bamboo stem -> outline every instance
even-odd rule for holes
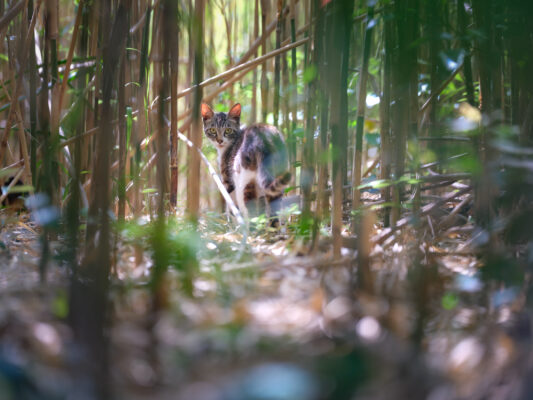
[[[2,31],[6,28],[7,28],[9,24],[23,9],[25,4],[26,4],[27,0],[20,0],[18,3],[11,7],[4,13],[0,19],[0,31]]]
[[[68,82],[68,78],[70,71],[72,61],[77,41],[77,38],[83,10],[84,4],[84,0],[80,0],[77,12],[72,35],[66,63],[65,68],[63,74],[63,78],[61,88],[59,94],[58,109],[61,110],[63,100],[66,89]]]
[[[353,189],[352,196],[352,211],[356,211],[360,202],[360,191],[357,189],[361,184],[363,137],[364,123],[366,107],[367,84],[368,76],[368,69],[373,28],[372,28],[374,8],[371,4],[368,7],[365,34],[363,48],[363,53],[361,69],[359,75],[359,88],[357,110],[356,141],[353,161],[352,180]],[[355,220],[352,218],[352,232],[355,232]]]
[[[31,42],[31,40],[42,2],[42,0],[38,0],[34,11],[26,37],[23,44],[22,59],[21,65],[25,65],[28,52],[27,50]],[[2,165],[7,147],[8,138],[16,108],[12,103],[8,113],[5,127],[0,142],[0,165]],[[22,70],[18,75],[12,97],[14,99],[18,99],[22,84],[23,75]]]

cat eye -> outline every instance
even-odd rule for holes
[[[215,128],[210,128],[206,130],[206,133],[209,135],[216,135],[216,133],[217,133]]]
[[[233,129],[229,128],[226,128],[224,134],[227,135],[231,135],[233,133]]]

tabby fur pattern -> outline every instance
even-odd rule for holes
[[[237,204],[244,217],[248,218],[247,202],[263,197],[266,201],[266,212],[270,214],[270,204],[281,197],[290,179],[287,149],[282,135],[276,127],[265,124],[256,124],[241,128],[240,124],[241,104],[236,104],[226,113],[222,112],[216,113],[206,104],[202,104],[201,109],[205,134],[217,149],[219,166],[225,188]]]

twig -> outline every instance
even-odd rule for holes
[[[146,12],[148,11],[145,11],[136,24],[131,27],[129,31],[130,35],[132,35],[136,33],[142,26],[143,28],[143,23],[145,22],[146,16]],[[148,8],[155,9],[158,5],[160,1],[161,0],[155,0],[154,3]]]
[[[266,59],[274,57],[278,54],[286,52],[307,42],[309,38],[305,38],[295,42],[250,61],[240,65],[208,79],[200,83],[198,86],[203,87],[216,83],[233,74],[237,74],[222,85],[209,95],[203,98],[203,101],[207,102],[213,99],[219,93],[224,90],[230,85],[261,64]],[[61,142],[59,146],[61,147],[72,144],[76,140],[95,134],[99,130],[99,126],[94,128]],[[193,86],[178,93],[176,98],[180,98],[192,92],[195,87]],[[179,116],[178,121],[188,117],[193,110],[189,109]],[[187,121],[180,127],[180,131],[186,129],[190,121]],[[149,110],[150,111],[157,105],[158,101],[153,101]],[[139,109],[132,112],[133,116],[138,115]],[[113,125],[118,123],[118,119],[111,121]],[[170,97],[164,99],[164,101],[169,101]],[[236,73],[243,72],[240,74]]]
[[[0,204],[6,199],[9,194],[11,189],[15,186],[24,172],[24,167],[21,167],[10,183],[7,187],[5,191],[0,197]]]
[[[426,109],[443,90],[447,87],[450,82],[452,82],[455,77],[460,71],[462,68],[464,64],[462,62],[452,73],[442,84],[435,93],[431,93],[429,97],[419,110],[419,116],[423,114],[423,113]]]
[[[19,13],[24,7],[25,3],[26,5],[27,0],[20,0],[19,2],[7,10],[4,14],[0,19],[0,31],[6,28],[9,24]]]
[[[68,81],[68,77],[70,70],[77,39],[79,28],[80,23],[84,5],[84,0],[80,0],[76,17],[74,25],[74,29],[72,35],[69,50],[67,57],[66,65],[64,70],[62,83],[59,95],[58,108],[58,112],[60,112],[62,105],[64,95]]]
[[[441,205],[470,191],[472,187],[468,187],[455,192],[449,193],[441,199],[429,204],[428,204],[421,208],[419,216],[423,216],[428,214],[437,207],[441,206]],[[397,230],[405,226],[412,220],[413,216],[410,215],[401,219],[397,222],[395,227],[390,227],[385,229],[379,234],[373,237],[372,240],[373,244],[380,244],[388,238]]]
[[[288,51],[293,48],[298,47],[306,43],[310,39],[304,38],[296,42],[292,43],[272,51],[264,55],[242,64],[240,64],[220,74],[209,78],[198,84],[182,91],[177,94],[177,98],[183,97],[191,93],[198,88],[203,88],[207,86],[218,82],[243,70],[260,65],[265,61],[271,58]],[[167,97],[166,101],[169,101]]]
[[[38,17],[42,2],[42,0],[38,0],[33,13],[26,37],[23,43],[21,66],[25,65],[28,53],[27,49],[28,49]],[[0,165],[2,164],[7,146],[8,136],[11,127],[12,121],[16,108],[13,102],[9,109],[8,116],[3,134],[0,143]],[[15,83],[15,88],[12,97],[14,99],[18,99],[22,84],[22,80],[24,75],[21,70]]]
[[[438,228],[441,229],[445,228],[453,219],[456,214],[464,207],[469,203],[472,201],[472,195],[469,195],[464,198],[460,203],[456,205],[452,211],[446,217],[442,219],[438,225]]]
[[[363,173],[362,178],[366,178],[369,175],[379,162],[380,161],[379,157],[377,158],[375,158],[371,165],[367,168],[365,172]]]
[[[215,182],[218,188],[228,205],[231,211],[234,215],[236,217],[237,221],[242,227],[247,228],[243,217],[230,196],[217,173],[200,149],[196,147],[196,149],[207,167],[211,176]],[[184,135],[178,131],[178,138],[186,143],[188,147],[192,148],[196,146]]]

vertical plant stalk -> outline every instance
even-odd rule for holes
[[[328,44],[328,78],[332,83],[330,88],[331,104],[331,127],[333,156],[332,165],[333,194],[332,217],[333,256],[336,260],[341,257],[342,238],[343,196],[344,171],[346,166],[346,158],[347,138],[348,112],[347,93],[348,79],[348,66],[351,32],[351,18],[353,11],[353,2],[348,0],[336,0],[325,7],[332,7],[332,16],[331,23],[326,25],[326,31],[330,31],[331,40]]]
[[[438,92],[441,81],[440,77],[439,60],[441,49],[441,42],[440,38],[441,32],[441,22],[439,10],[439,3],[434,1],[426,1],[427,9],[427,14],[426,18],[427,24],[427,34],[429,38],[429,49],[430,89],[432,96],[430,97],[429,112],[429,132],[430,136],[437,134],[437,104],[438,98],[432,94],[437,93]]]
[[[472,0],[472,6],[475,26],[483,33],[483,37],[478,38],[478,42],[476,46],[477,52],[479,75],[480,97],[480,111],[490,120],[494,117],[492,113],[494,108],[494,92],[493,94],[495,60],[494,53],[493,32],[494,26],[493,15],[492,13],[494,4],[492,0]],[[479,158],[482,165],[482,171],[475,184],[475,189],[474,214],[477,221],[482,227],[489,227],[492,219],[492,193],[493,189],[488,167],[490,161],[489,146],[490,138],[491,134],[490,129],[486,124],[480,124],[480,133],[475,139],[474,143],[477,149]]]
[[[87,239],[86,251],[80,271],[81,279],[76,281],[71,300],[71,317],[75,337],[87,359],[78,367],[84,369],[81,373],[86,381],[89,376],[93,398],[111,398],[109,362],[109,344],[107,335],[109,320],[109,278],[111,263],[111,230],[109,214],[111,177],[110,172],[110,164],[113,145],[113,129],[112,120],[113,114],[112,97],[117,81],[117,68],[124,53],[128,31],[128,17],[130,4],[129,0],[121,0],[112,23],[110,5],[104,0],[99,5],[102,21],[102,28],[106,34],[101,37],[105,45],[103,49],[102,92],[102,110],[100,118],[100,127],[96,140],[96,161],[94,167],[94,187],[97,188],[91,201],[89,213],[93,226]]]
[[[170,87],[171,93],[171,116],[170,139],[171,150],[170,153],[171,182],[170,195],[170,205],[175,209],[177,205],[178,177],[178,170],[179,166],[178,159],[178,140],[177,136],[178,132],[178,100],[177,96],[178,86],[178,69],[179,71],[178,42],[175,45],[175,57],[171,57],[171,82]]]
[[[397,2],[394,9],[397,44],[394,62],[396,66],[393,70],[393,85],[394,107],[392,111],[393,115],[394,151],[394,180],[397,181],[404,175],[407,138],[409,130],[409,63],[411,61],[408,55],[409,50],[408,35],[408,19],[407,15],[409,11],[404,5]],[[399,218],[401,207],[401,193],[402,189],[399,183],[395,183],[392,188],[393,206],[391,214],[391,225],[394,227]]]
[[[54,137],[59,134],[59,126],[60,110],[59,103],[60,87],[59,83],[58,54],[59,21],[59,8],[58,0],[46,0],[46,22],[48,26],[47,33],[47,39],[50,45],[51,80],[51,125],[50,123],[52,141],[54,141]],[[54,157],[57,157],[55,150],[51,150]]]
[[[41,6],[42,0],[37,0],[37,4],[36,4],[32,14],[32,18],[23,44],[21,66],[25,66],[29,48],[32,41],[35,26]],[[9,135],[17,109],[12,102],[12,105],[9,109],[5,127],[0,140],[0,166],[2,165],[6,154]],[[22,87],[22,82],[24,75],[23,73],[19,73],[15,82],[15,86],[11,97],[15,102],[19,98]],[[28,164],[29,160],[27,160]]]
[[[291,126],[289,132],[288,144],[290,168],[291,175],[295,177],[296,147],[296,141],[295,132],[297,124],[297,100],[298,96],[297,67],[297,58],[296,47],[291,52],[291,87],[292,87],[290,99],[291,119]],[[296,40],[296,0],[291,0],[290,7],[290,20],[291,40],[294,44]]]
[[[171,148],[170,153],[171,182],[170,189],[170,205],[175,209],[177,205],[178,177],[178,107],[178,100],[177,96],[178,90],[179,66],[179,34],[177,16],[178,11],[176,7],[171,7],[170,12],[174,14],[172,18],[168,23],[170,24],[169,30],[169,34],[172,39],[167,47],[169,47],[170,59],[170,88],[171,106],[170,144]]]
[[[191,141],[195,147],[201,148],[202,136],[203,135],[200,117],[200,106],[203,90],[198,84],[203,80],[203,49],[204,45],[203,41],[204,23],[205,0],[195,0],[194,18],[192,30],[193,34],[192,38],[194,53],[194,67],[193,82],[196,87],[193,93],[193,116],[191,132]],[[189,216],[193,221],[197,221],[199,212],[200,190],[200,157],[197,152],[189,148],[188,178],[187,183],[189,190],[189,195],[187,199],[187,208]]]
[[[36,183],[37,153],[37,85],[38,71],[35,48],[35,36],[32,32],[30,36],[29,51],[29,60],[28,58],[29,66],[28,72],[29,76],[28,78],[29,84],[29,108],[30,130],[30,162],[31,168],[32,186],[36,187],[37,181]],[[33,14],[34,4],[33,0],[28,0],[28,26],[30,27]]]
[[[73,32],[65,66],[63,74],[63,78],[59,94],[58,109],[61,110],[64,96],[68,82],[68,79],[75,47],[77,42],[78,33],[84,7],[84,0],[80,0],[78,5],[78,9],[74,25]]]
[[[319,171],[318,175],[317,190],[317,211],[318,217],[315,221],[313,240],[316,244],[318,238],[319,228],[318,222],[326,218],[329,214],[329,196],[326,192],[329,164],[330,159],[329,154],[329,139],[328,135],[329,127],[329,92],[327,82],[324,78],[327,73],[325,51],[325,27],[326,19],[324,13],[317,12],[315,28],[316,32],[313,36],[317,39],[314,44],[316,55],[316,63],[319,89],[318,93],[320,118],[319,145],[317,157],[317,162]],[[316,10],[319,10],[318,5],[316,5]]]
[[[392,55],[394,46],[392,35],[392,20],[388,19],[383,22],[384,38],[383,85],[382,97],[380,101],[380,116],[381,124],[380,137],[381,141],[380,158],[380,179],[388,181],[391,177],[391,165],[393,157],[392,153],[390,124],[391,120],[391,85],[392,63]],[[387,186],[381,190],[381,196],[387,205],[391,202],[391,187]],[[383,217],[383,225],[387,228],[390,224],[390,214],[391,208],[388,206],[384,208]],[[387,7],[386,13],[391,13],[390,7]]]
[[[74,286],[73,282],[78,279],[78,265],[79,237],[80,231],[79,226],[80,222],[81,178],[82,164],[83,166],[82,147],[83,141],[79,140],[74,143],[73,168],[70,189],[70,199],[67,203],[66,208],[66,212],[67,260],[70,266],[71,272],[71,290]],[[82,25],[81,34],[78,43],[74,42],[78,47],[78,54],[82,57],[87,57],[88,41],[88,28],[87,23],[89,7],[85,1],[80,1],[78,11],[84,23],[78,22],[78,26]],[[78,93],[85,93],[88,73],[86,72],[79,77],[77,84]],[[87,114],[84,106],[78,117],[77,131],[84,131],[85,127],[85,118]]]
[[[313,216],[311,212],[311,192],[315,177],[314,160],[315,156],[314,151],[314,139],[315,127],[314,116],[316,113],[316,104],[313,99],[316,97],[316,79],[311,79],[306,86],[306,94],[307,100],[305,112],[306,116],[305,139],[304,141],[302,167],[300,177],[300,185],[302,192],[302,211],[300,224],[302,233],[306,235],[310,233],[310,229],[313,225]],[[307,62],[306,67],[309,68],[312,64],[316,69],[316,64],[319,59],[317,52],[319,46],[315,45],[314,54],[308,54],[306,58]],[[311,15],[317,16],[319,12],[317,1],[311,2]],[[318,30],[313,37],[315,43],[319,43]],[[313,52],[311,46],[307,46],[305,50],[309,53]]]
[[[281,55],[278,55],[275,57],[274,68],[274,125],[278,126],[279,122],[280,104],[280,92],[281,70],[280,72],[281,64]],[[276,49],[280,48],[281,44],[281,39],[283,20],[283,0],[277,0],[277,11],[276,18],[277,16],[276,35]]]
[[[368,70],[372,40],[373,27],[376,22],[373,20],[375,0],[367,0],[367,15],[364,39],[362,63],[359,74],[359,86],[357,110],[357,116],[356,135],[355,148],[353,161],[352,182],[352,220],[351,229],[355,234],[355,220],[354,216],[360,204],[360,192],[359,187],[361,183],[363,144],[363,136],[366,105]]]
[[[121,57],[122,62],[118,67],[118,85],[117,92],[118,100],[117,104],[118,108],[118,178],[117,184],[118,202],[118,208],[117,217],[119,222],[124,222],[126,214],[126,159],[128,152],[127,144],[126,119],[125,115],[126,111],[125,74],[126,76],[126,52],[124,48],[124,53]]]
[[[476,106],[472,69],[471,54],[471,47],[466,35],[467,35],[467,28],[468,24],[464,0],[457,0],[457,13],[459,34],[461,38],[461,45],[465,53],[463,64],[464,64],[463,69],[467,98],[468,103],[473,106]]]
[[[262,121],[266,121],[267,116],[268,112],[268,86],[269,86],[267,74],[267,62],[265,61],[262,66],[261,79],[261,107]],[[267,47],[266,22],[270,7],[268,0],[261,0],[261,24],[262,34],[261,53],[263,56],[267,54]]]
[[[418,55],[416,46],[410,45],[408,53],[409,60],[408,64],[409,68],[409,137],[412,149],[412,169],[415,173],[415,178],[419,179],[420,173],[420,147],[418,138],[419,134],[418,129],[418,116],[419,112],[418,97],[418,79],[419,75],[418,70]],[[420,36],[418,16],[419,6],[419,0],[411,0],[412,4],[410,7],[412,11],[409,17],[408,23],[409,29],[409,43],[415,43],[419,40]],[[413,201],[413,216],[414,214],[413,224],[415,231],[420,232],[420,215],[421,201],[420,184],[417,182],[414,186],[415,193]],[[419,246],[417,246],[415,260],[415,264],[418,264],[420,255]],[[437,121],[436,117],[437,103],[434,103],[435,113],[433,122],[433,126],[436,127]],[[433,43],[431,47],[438,47],[437,43]],[[417,240],[421,240],[421,236],[417,235]],[[434,73],[438,73],[438,69],[435,69]]]
[[[257,71],[258,70],[254,69],[252,79],[252,95],[251,104],[250,123],[256,122],[257,118]],[[257,38],[259,34],[259,0],[255,0],[254,15],[253,38]],[[257,56],[257,50],[252,54],[255,59]]]

